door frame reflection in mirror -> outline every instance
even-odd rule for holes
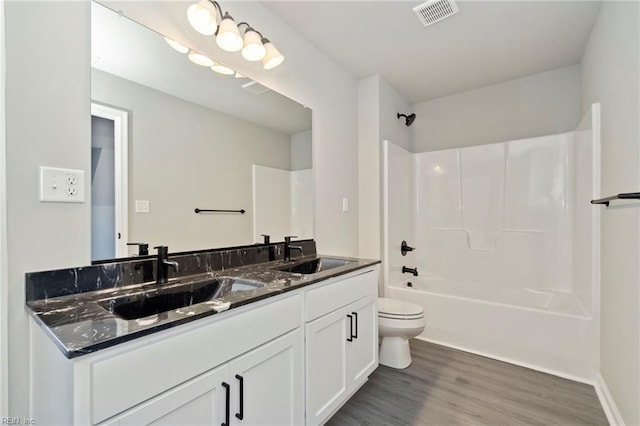
[[[115,250],[114,257],[128,257],[128,248],[126,244],[128,240],[128,131],[128,124],[129,120],[127,111],[92,102],[91,105],[91,115],[97,117],[106,119],[112,121],[114,126],[114,206],[115,232],[113,236],[115,240]],[[94,225],[92,222],[92,230]]]

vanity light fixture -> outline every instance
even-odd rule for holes
[[[215,35],[218,46],[225,51],[234,52],[242,50],[242,56],[249,61],[257,61],[262,60],[264,69],[268,70],[276,67],[284,61],[284,57],[270,41],[246,22],[236,23],[232,16],[227,12],[223,14],[219,3],[214,0],[201,0],[188,7],[187,12],[188,21],[195,30],[204,35]],[[244,36],[240,35],[240,29],[245,25]]]
[[[263,42],[266,50],[266,54],[262,60],[264,69],[268,70],[272,69],[276,67],[284,61],[284,57],[274,45],[267,39],[263,37]]]
[[[243,40],[239,33],[239,29],[234,20],[227,12],[219,25],[216,37],[216,41],[219,47],[224,50],[230,52],[235,52],[241,50],[243,46]]]
[[[184,54],[188,52],[189,48],[167,37],[164,37],[165,41],[173,48],[177,51]]]
[[[212,3],[207,0],[201,0],[187,8],[187,15],[188,21],[195,30],[204,35],[212,35],[217,31],[216,9],[213,3]]]
[[[206,56],[201,54],[194,51],[190,51],[188,55],[188,58],[194,63],[198,65],[209,67],[213,66],[215,62]]]
[[[251,61],[256,61],[260,60],[264,58],[266,54],[266,49],[262,42],[263,37],[261,37],[253,28],[249,27],[245,31],[243,43],[245,45],[242,49],[242,55],[246,60]]]

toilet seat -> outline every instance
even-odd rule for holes
[[[379,313],[377,317],[382,318],[400,320],[410,320],[423,318],[424,314],[412,315],[392,315],[384,313]]]
[[[424,315],[424,309],[419,305],[401,300],[386,298],[378,298],[378,317],[383,318],[401,320],[421,319]]]

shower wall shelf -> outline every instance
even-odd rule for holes
[[[624,200],[635,199],[640,200],[640,192],[635,192],[633,193],[622,193],[612,196],[604,198],[599,199],[591,200],[591,204],[603,204],[609,207],[610,201],[615,200]]]

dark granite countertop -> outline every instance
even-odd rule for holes
[[[101,286],[100,279],[94,284],[95,290],[79,290],[75,293],[66,289],[67,294],[55,297],[27,297],[27,308],[30,314],[54,341],[68,359],[86,354],[165,329],[223,312],[315,283],[374,265],[381,261],[329,256],[318,256],[314,254],[285,263],[279,260],[220,270],[210,270],[188,276],[174,277],[166,284],[156,284],[152,282],[116,285],[111,287],[107,285]],[[138,319],[125,319],[113,311],[113,299],[134,298],[143,293],[147,296],[154,296],[178,287],[191,288],[221,277],[232,277],[264,283],[264,286],[226,294],[219,294],[216,298],[189,306],[143,317]],[[281,271],[277,268],[296,265],[318,257],[324,257],[350,261],[345,265],[311,274],[301,274]],[[74,272],[77,287],[79,267]],[[28,286],[27,293],[39,293]]]

